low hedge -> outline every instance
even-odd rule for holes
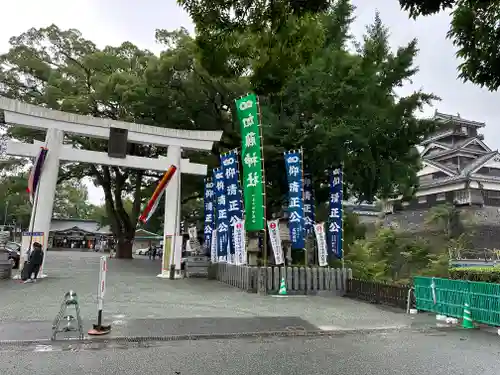
[[[449,279],[465,280],[483,282],[500,283],[500,267],[461,267],[459,268],[453,268],[449,270]]]

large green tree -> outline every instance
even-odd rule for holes
[[[500,86],[500,56],[497,49],[500,44],[500,0],[399,0],[402,9],[409,12],[410,17],[426,16],[447,10],[451,10],[451,25],[447,35],[458,49],[457,56],[462,61],[459,66],[461,78],[487,88],[492,91],[496,91]]]
[[[88,219],[92,212],[93,212],[94,206],[88,203],[88,188],[79,180],[74,179],[64,181],[57,185],[54,202],[53,218],[71,218]]]
[[[326,189],[319,189],[327,184],[327,176],[324,171],[342,163],[345,171],[346,194],[369,202],[376,196],[384,198],[396,195],[411,195],[417,183],[416,172],[419,168],[419,155],[414,146],[436,128],[432,122],[415,118],[415,111],[437,99],[434,95],[419,91],[403,97],[396,95],[395,90],[411,79],[418,69],[414,65],[414,58],[418,52],[416,39],[392,52],[389,45],[388,32],[377,13],[373,24],[368,27],[362,42],[358,46],[356,53],[349,51],[346,46],[349,35],[345,32],[339,34],[339,26],[325,32],[323,45],[316,53],[310,63],[298,71],[283,87],[279,99],[272,102],[271,111],[278,113],[283,147],[289,149],[303,148],[306,165],[317,181],[318,198],[326,200]],[[348,12],[341,19],[348,24],[352,18]],[[331,15],[333,20],[339,20],[337,11]]]
[[[321,42],[321,26],[318,22],[324,10],[329,8],[331,1],[320,0],[307,2],[287,0],[250,2],[245,0],[215,1],[201,0],[177,0],[192,17],[197,29],[196,42],[199,49],[200,62],[211,75],[225,77],[244,76],[248,78],[254,91],[260,94],[278,92],[286,80],[304,63],[309,61],[316,48]]]
[[[394,91],[412,78],[417,71],[413,61],[418,51],[416,40],[392,52],[388,40],[388,32],[377,15],[354,53],[348,46],[350,40],[349,29],[353,20],[353,7],[348,0],[329,2],[328,7],[295,14],[284,1],[267,13],[264,6],[252,8],[245,12],[238,11],[243,2],[208,2],[201,0],[180,1],[193,18],[198,32],[196,38],[201,54],[200,61],[212,75],[219,77],[244,76],[260,95],[263,115],[264,152],[266,163],[267,189],[268,212],[277,212],[286,202],[286,181],[282,151],[303,148],[306,167],[314,174],[318,203],[327,201],[326,170],[343,162],[345,170],[347,194],[363,200],[402,194],[411,195],[417,183],[416,172],[419,168],[419,156],[414,147],[424,137],[436,128],[431,122],[414,118],[415,111],[437,99],[434,95],[419,91],[405,97],[398,97]],[[277,22],[262,21],[273,14]],[[203,19],[202,14],[211,15]]]

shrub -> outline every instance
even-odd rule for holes
[[[453,268],[449,270],[449,276],[451,279],[466,280],[472,281],[483,282],[500,283],[500,267],[463,267],[459,268]]]

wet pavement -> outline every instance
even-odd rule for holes
[[[215,374],[228,375],[324,374],[411,375],[487,375],[498,374],[500,345],[498,337],[477,331],[421,332],[405,330],[391,332],[364,334],[342,334],[328,337],[260,338],[163,342],[81,344],[67,342],[61,346],[39,345],[21,350],[17,347],[0,350],[0,373],[12,375],[36,374],[41,375],[63,375],[112,374],[129,375],[144,374],[211,375]]]
[[[219,337],[231,336],[232,334],[245,333],[260,334],[296,332],[310,332],[317,331],[317,327],[302,319],[295,317],[266,317],[232,318],[182,318],[160,319],[134,319],[126,321],[117,321],[112,326],[112,331],[105,336],[95,337],[96,340],[102,339],[107,340],[125,338],[135,339],[140,338],[162,338],[169,337],[179,339],[183,338],[212,336]],[[51,336],[51,322],[39,321],[28,321],[30,322],[10,323],[0,324],[0,333],[1,341],[17,341],[21,336],[24,340],[45,341]],[[58,333],[56,339],[67,339],[78,338],[78,332]],[[92,323],[84,324],[84,327],[90,327]]]
[[[107,276],[107,288],[104,306],[104,321],[113,325],[112,336],[142,336],[146,335],[163,336],[179,334],[204,334],[210,330],[212,334],[271,331],[296,326],[326,330],[387,328],[409,327],[413,320],[401,311],[385,310],[376,306],[340,297],[307,296],[300,298],[275,298],[250,294],[217,282],[204,279],[165,280],[157,278],[160,268],[160,262],[142,258],[131,260],[109,259],[109,270]],[[100,254],[74,251],[48,251],[46,270],[48,277],[35,284],[23,284],[13,280],[0,283],[0,341],[11,340],[37,340],[50,337],[51,324],[58,311],[65,292],[71,289],[77,292],[86,331],[96,322],[97,309],[96,300]]]

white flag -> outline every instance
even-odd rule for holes
[[[322,222],[314,225],[314,230],[317,242],[319,265],[320,266],[328,266],[327,247],[326,240],[326,236],[324,228],[324,223]]]
[[[217,254],[217,230],[213,229],[215,230],[212,230],[211,249],[211,259],[212,263],[217,263],[218,259]]]
[[[235,250],[235,263],[238,265],[246,265],[246,251],[245,247],[244,226],[244,221],[240,220],[236,220],[233,225],[233,235]]]
[[[268,231],[270,240],[274,255],[276,265],[284,264],[284,260],[282,247],[280,234],[279,227],[279,220],[269,220],[268,223]]]

